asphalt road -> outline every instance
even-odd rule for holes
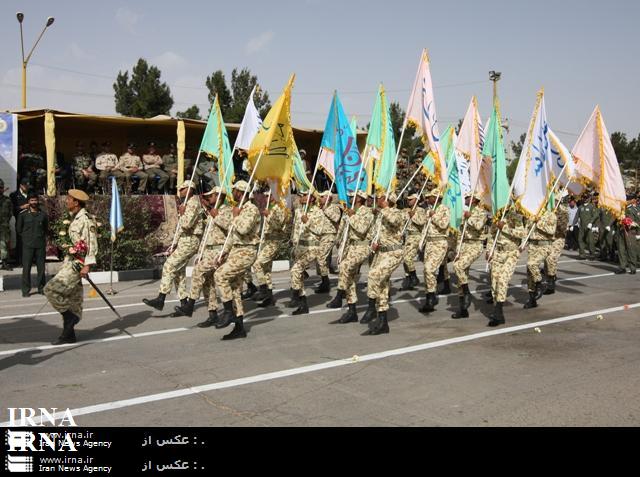
[[[140,303],[142,298],[156,296],[158,282],[128,282],[117,284],[118,293],[112,299],[124,319],[121,323],[99,298],[86,299],[84,318],[76,328],[79,341],[75,345],[53,347],[48,344],[61,333],[61,317],[38,295],[22,299],[18,290],[0,294],[0,422],[8,421],[7,407],[71,408],[78,426],[614,426],[638,426],[640,416],[640,275],[614,275],[615,265],[574,259],[574,254],[562,256],[556,295],[544,296],[536,310],[524,310],[526,277],[523,257],[511,283],[505,326],[495,329],[485,327],[491,307],[480,297],[487,288],[483,262],[475,262],[470,290],[475,291],[470,320],[450,320],[458,296],[441,297],[436,312],[426,316],[417,311],[424,298],[424,291],[399,292],[401,268],[396,272],[389,335],[361,336],[366,327],[359,324],[329,325],[347,310],[327,310],[328,295],[313,295],[312,288],[318,280],[314,275],[307,282],[311,314],[293,317],[283,303],[288,302],[289,273],[275,273],[278,307],[263,311],[248,301],[246,319],[247,339],[226,342],[219,339],[231,330],[199,329],[194,325],[206,317],[206,306],[199,306],[193,318],[170,318],[176,297],[160,313]],[[365,311],[366,292],[360,289],[359,314]],[[333,297],[337,280],[332,276]]]

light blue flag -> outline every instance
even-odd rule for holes
[[[351,128],[350,123],[336,92],[333,105],[335,108],[334,114],[335,128],[335,152],[334,159],[335,181],[339,200],[344,203],[348,203],[348,193],[356,191],[357,187],[358,175],[361,174],[359,190],[367,191],[367,182],[366,171],[360,172],[362,163],[362,159],[357,144],[356,137]]]
[[[111,240],[114,241],[116,240],[116,235],[124,229],[124,225],[123,221],[121,204],[120,200],[119,193],[116,182],[115,177],[112,177],[112,195],[110,213],[111,236]]]
[[[463,207],[463,200],[455,150],[454,139],[455,132],[450,125],[441,136],[441,149],[446,160],[448,176],[448,180],[443,202],[450,210],[450,227],[455,230],[459,230],[462,221]]]

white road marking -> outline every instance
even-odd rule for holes
[[[183,389],[115,401],[73,409],[71,413],[74,417],[125,408],[137,405],[189,396],[211,391],[230,388],[314,372],[368,361],[372,361],[451,345],[489,337],[521,331],[594,316],[608,314],[640,307],[640,303],[627,305],[598,310],[515,326],[426,343],[364,355],[355,360],[351,358],[340,359],[318,364],[267,373],[236,379],[196,386]],[[56,419],[61,418],[66,414],[62,412],[54,414]],[[8,427],[10,422],[2,422],[0,427]],[[39,425],[40,419],[36,418],[35,422]]]

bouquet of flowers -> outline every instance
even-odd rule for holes
[[[634,220],[630,217],[627,216],[622,219],[621,223],[625,229],[625,230],[629,231],[632,227],[637,227],[637,224],[633,221]]]

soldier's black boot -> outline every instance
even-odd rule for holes
[[[462,308],[467,311],[471,304],[471,295],[468,284],[463,284],[461,287],[463,292],[462,299]]]
[[[76,338],[75,334],[74,327],[80,320],[76,315],[69,311],[65,311],[67,312],[62,313],[63,319],[63,331],[60,337],[56,341],[51,344],[55,345],[70,344],[76,342]]]
[[[233,320],[233,328],[229,334],[222,337],[222,341],[234,340],[238,338],[247,338],[247,333],[244,329],[244,316],[241,315]]]
[[[505,321],[503,313],[503,302],[496,302],[494,310],[489,316],[490,320],[487,326],[492,327],[496,327],[505,324]]]
[[[435,293],[428,293],[427,292],[425,305],[424,305],[418,310],[422,313],[429,313],[435,311],[436,299]]]
[[[335,297],[331,302],[326,305],[327,308],[337,309],[342,307],[342,302],[345,297],[345,291],[340,289],[338,289]]]
[[[414,288],[412,284],[410,275],[406,275],[403,280],[400,290],[403,291],[415,289]]]
[[[164,307],[165,297],[166,299],[166,294],[160,293],[159,294],[155,299],[148,300],[150,299],[143,299],[143,303],[160,311],[162,311]]]
[[[251,297],[255,294],[258,289],[257,288],[252,282],[248,282],[247,284],[247,288],[248,289],[243,292],[242,291],[241,297],[243,300]]]
[[[303,280],[304,280],[308,279],[310,275],[308,273],[305,269],[303,272]]]
[[[528,309],[535,308],[539,305],[537,305],[536,292],[529,292],[529,298],[528,302],[524,305],[524,309]]]
[[[197,324],[198,327],[203,328],[207,328],[213,326],[218,322],[219,318],[217,312],[217,310],[209,310],[209,315],[207,319],[203,322]]]
[[[342,324],[346,324],[354,322],[358,322],[358,318],[356,308],[356,304],[349,304],[348,307],[348,312],[340,318],[337,322],[337,323]]]
[[[365,313],[360,320],[360,324],[365,324],[369,323],[376,318],[377,314],[376,309],[376,299],[368,298],[368,305],[367,309]]]
[[[246,332],[243,325],[243,316],[239,316],[234,319],[234,327],[232,331],[228,335],[223,336],[222,340],[231,340],[241,338],[246,338]]]
[[[450,280],[444,280],[443,285],[443,287],[441,293],[443,295],[447,295],[451,294]]]
[[[411,285],[415,287],[415,286],[419,285],[420,282],[417,276],[417,274],[415,270],[411,272],[410,271],[409,277],[410,275]]]
[[[377,335],[389,333],[389,328],[387,319],[387,315],[386,311],[377,312],[377,316],[376,320],[371,323],[369,329],[362,334],[363,336],[368,335]]]
[[[254,301],[261,301],[265,299],[267,295],[267,291],[268,289],[267,284],[261,284],[263,285],[259,285],[259,290],[253,296]]]
[[[273,298],[273,294],[272,289],[267,288],[266,293],[263,300],[256,306],[260,307],[265,308],[269,306],[275,305],[275,302]]]
[[[328,276],[322,276],[321,279],[322,279],[321,283],[317,289],[315,291],[316,294],[326,293],[330,292],[330,281]]]
[[[300,303],[298,308],[292,312],[292,315],[308,314],[309,312],[306,296],[303,295],[299,297]]]
[[[231,300],[223,303],[224,308],[224,312],[215,325],[215,329],[221,329],[226,327],[234,321],[235,317],[233,309],[233,301]]]
[[[535,287],[535,299],[538,300],[543,296],[545,291],[546,291],[546,286],[541,282],[536,282]]]
[[[297,290],[291,289],[291,301],[286,304],[286,307],[291,308],[295,308],[299,307],[300,303],[299,290]]]
[[[190,298],[186,298],[186,304],[174,307],[175,312],[170,316],[175,317],[186,316],[191,317],[193,313],[194,308],[195,300]]]
[[[467,310],[464,306],[464,295],[459,296],[459,311],[451,315],[452,320],[453,319],[459,319],[468,318],[469,314]]]
[[[556,276],[549,276],[547,286],[545,292],[544,290],[544,295],[550,295],[555,294],[555,290]]]

